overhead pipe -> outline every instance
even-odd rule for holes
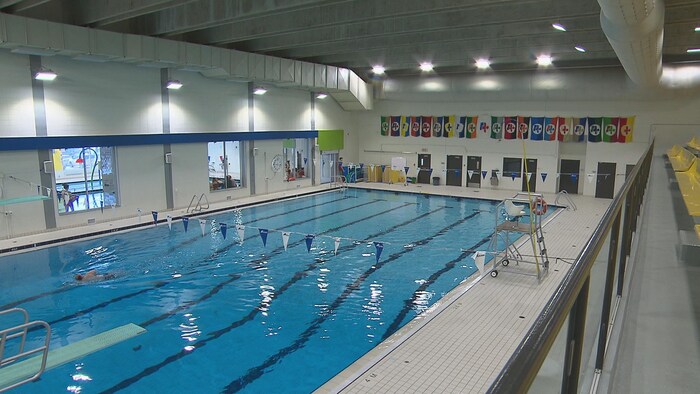
[[[600,19],[602,28],[619,59],[629,78],[638,85],[649,87],[658,86],[661,78],[662,70],[662,56],[664,17],[664,5],[663,0],[598,0],[601,10]]]

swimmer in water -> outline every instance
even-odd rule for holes
[[[99,281],[111,279],[116,275],[108,273],[104,274],[100,274],[95,270],[91,270],[83,274],[78,274],[74,277],[76,281],[82,282],[86,282]]]

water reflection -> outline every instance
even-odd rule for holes
[[[274,298],[274,294],[275,288],[270,285],[261,285],[260,288],[260,292],[261,300],[260,304],[259,309],[262,313],[263,316],[268,316],[268,312],[270,304]]]
[[[181,337],[185,340],[189,342],[196,341],[201,333],[196,323],[197,318],[192,316],[191,312],[183,315],[186,321],[180,324],[179,328],[181,332]]]

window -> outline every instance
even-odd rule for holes
[[[224,142],[208,142],[208,169],[210,190],[222,190],[241,187],[242,185],[241,170],[240,141],[226,141]]]
[[[53,157],[56,185],[58,196],[58,213],[64,213],[114,206],[118,205],[118,195],[114,147],[85,147],[83,148],[70,148],[54,149],[52,153]]]
[[[310,149],[311,139],[287,139],[283,141],[283,154],[285,165],[285,180],[290,181],[308,177],[308,153]]]
[[[519,178],[521,177],[521,173],[522,159],[518,158],[512,158],[504,157],[503,162],[503,177],[514,177]]]

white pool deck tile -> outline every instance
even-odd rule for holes
[[[501,269],[497,278],[491,277],[488,272],[468,278],[422,315],[415,319],[317,390],[316,392],[371,393],[445,392],[474,393],[483,392],[487,390],[518,345],[570,267],[569,263],[558,259],[573,260],[591,235],[611,201],[576,195],[572,197],[579,210],[562,210],[544,225],[544,234],[550,262],[549,274],[540,281],[534,276],[520,273],[536,273],[534,264],[511,265]],[[0,240],[0,250],[9,249],[59,239],[105,231],[117,231],[121,228],[138,224],[149,225],[151,218],[149,210],[140,219],[136,216],[87,225]],[[447,186],[358,183],[351,187],[500,200],[513,196],[516,191],[481,189]],[[202,216],[213,210],[238,207],[246,204],[278,200],[299,194],[329,190],[328,184],[259,196],[252,196],[214,204]],[[186,215],[185,209],[159,212],[159,219],[169,214],[175,217]],[[545,199],[551,203],[555,200],[555,195],[545,194]],[[525,244],[521,249],[525,255],[532,248]]]

